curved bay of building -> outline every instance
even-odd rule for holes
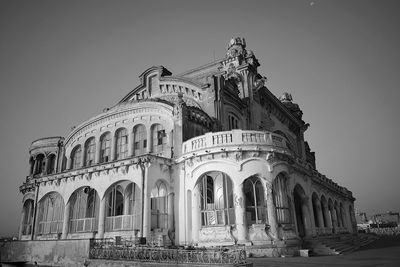
[[[256,72],[259,64],[253,52],[247,49],[243,38],[233,38],[230,43],[225,58],[174,77],[164,66],[152,67],[139,76],[141,83],[113,107],[74,128],[68,136],[43,138],[33,142],[29,150],[29,174],[20,189],[23,194],[19,238],[23,240],[41,240],[121,237],[130,240],[141,238],[148,243],[203,246],[240,245],[279,248],[276,255],[285,254],[291,248],[298,248],[301,239],[349,233],[355,233],[354,198],[350,192],[319,173],[315,166],[315,156],[304,140],[304,133],[309,125],[302,120],[302,112],[289,93],[277,99],[264,84],[265,78]]]

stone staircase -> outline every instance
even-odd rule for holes
[[[364,234],[360,234],[356,236],[350,235],[343,235],[331,237],[325,237],[305,240],[303,247],[307,248],[310,252],[309,255],[314,256],[337,255],[349,253],[369,244],[379,238],[373,235]]]

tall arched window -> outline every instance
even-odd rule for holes
[[[30,170],[29,174],[32,175],[34,174],[34,165],[35,161],[34,161],[33,157],[30,157],[29,163],[30,165]]]
[[[107,216],[116,216],[123,215],[124,205],[124,200],[121,186],[116,185],[111,188],[111,189],[108,194],[107,203]]]
[[[291,219],[289,205],[287,190],[286,183],[286,177],[281,173],[279,174],[278,174],[274,181],[272,185],[277,216],[277,222],[283,224],[287,224],[291,223]]]
[[[210,172],[200,177],[200,178],[196,186],[199,186],[201,209],[201,221],[203,226],[222,225],[230,225],[235,223],[235,216],[233,202],[233,191],[231,179],[224,173],[220,172]]]
[[[77,145],[73,150],[71,154],[71,167],[72,169],[76,169],[81,167],[82,154],[82,150],[80,145]]]
[[[247,223],[252,224],[256,224],[265,223],[267,215],[265,202],[264,191],[261,181],[256,177],[249,177],[244,183],[244,189],[243,187],[246,203],[246,219]]]
[[[151,192],[151,229],[165,229],[169,226],[167,226],[168,222],[167,199],[167,187],[165,183],[161,181],[158,181],[154,187]]]
[[[115,155],[117,160],[126,158],[128,155],[128,133],[126,128],[120,128],[122,129],[118,129],[116,133],[116,144]]]
[[[69,228],[71,233],[78,232],[85,232],[92,231],[96,230],[98,225],[97,221],[99,206],[99,198],[96,191],[94,189],[87,187],[77,189],[71,197],[70,223]]]
[[[134,154],[135,156],[144,154],[146,153],[147,141],[147,134],[146,129],[144,125],[140,124],[140,125],[135,126],[133,132],[134,130],[134,144],[133,142]]]
[[[47,173],[48,174],[52,174],[56,172],[56,156],[55,154],[51,154],[48,156]]]
[[[35,174],[41,174],[43,173],[44,159],[45,158],[44,154],[38,154],[36,157],[36,165]]]
[[[163,151],[167,143],[166,133],[164,127],[160,124],[156,124],[152,126],[152,152],[154,153],[158,153]]]
[[[34,213],[34,201],[31,199],[27,199],[29,200],[26,200],[23,207],[24,215],[22,229],[22,235],[28,235],[32,233],[33,211]]]
[[[64,202],[60,194],[54,192],[46,195],[39,203],[39,211],[38,218],[39,234],[44,234],[61,233],[62,231],[63,218],[64,208]]]
[[[100,155],[99,159],[100,163],[103,163],[108,162],[112,159],[110,158],[111,154],[111,135],[108,131],[107,133],[103,134],[100,139]]]
[[[94,137],[92,137],[87,140],[85,144],[85,166],[90,166],[94,164],[95,162],[96,145]]]

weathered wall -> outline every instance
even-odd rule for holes
[[[84,261],[89,257],[89,239],[84,240],[57,240],[35,241],[16,241],[3,243],[0,248],[2,262],[14,262],[18,261],[20,262],[25,261],[31,263],[37,262],[37,264],[45,264],[53,266],[83,266]]]

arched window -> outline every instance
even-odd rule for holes
[[[39,204],[38,225],[39,229],[38,234],[46,234],[61,233],[62,231],[63,218],[64,208],[64,203],[62,197],[57,193],[52,193],[48,194],[41,200]]]
[[[147,134],[146,129],[144,125],[140,124],[140,125],[135,126],[134,131],[134,144],[133,142],[134,150],[134,154],[135,156],[144,154],[146,153],[147,141]]]
[[[99,160],[101,164],[102,163],[108,162],[112,159],[110,158],[111,154],[111,135],[108,131],[107,133],[103,134],[100,139],[100,156]]]
[[[203,226],[222,225],[230,225],[235,223],[235,216],[233,202],[233,191],[231,179],[224,173],[220,172],[210,172],[200,177],[200,178],[196,186],[199,186],[201,209],[201,221]]]
[[[252,224],[256,224],[265,223],[267,215],[266,210],[265,200],[263,187],[261,181],[256,177],[252,177],[247,179],[244,183],[244,189],[243,187],[246,203],[246,222]]]
[[[96,145],[94,137],[92,137],[87,140],[85,144],[85,166],[90,166],[94,164],[95,162]]]
[[[151,229],[165,229],[169,226],[167,226],[168,222],[167,199],[167,187],[165,183],[161,181],[158,181],[154,187],[151,192]]]
[[[56,172],[56,156],[55,154],[51,154],[48,156],[47,173],[48,174],[52,174]]]
[[[124,205],[124,200],[121,186],[117,185],[113,186],[108,194],[107,201],[107,216],[116,216],[123,215]]]
[[[229,113],[228,116],[228,130],[237,129],[239,129],[240,125],[239,127],[239,120],[233,113]]]
[[[33,211],[34,213],[34,201],[31,199],[29,199],[25,201],[23,208],[23,216],[24,214],[23,220],[22,231],[22,235],[28,235],[32,233]]]
[[[81,167],[82,154],[82,150],[80,145],[77,145],[73,150],[71,154],[71,167],[72,169],[76,169]]]
[[[69,228],[71,233],[80,232],[88,232],[96,230],[98,224],[97,222],[99,206],[99,198],[96,191],[93,189],[88,187],[84,187],[79,189],[75,191],[71,198],[70,223]]]
[[[29,163],[30,165],[30,170],[29,174],[32,175],[34,174],[34,165],[35,161],[34,161],[33,157],[30,157]]]
[[[277,216],[277,222],[283,224],[287,224],[291,223],[291,218],[288,199],[286,183],[286,177],[281,173],[279,174],[278,174],[274,181],[272,185]]]
[[[44,154],[38,154],[36,157],[36,165],[35,174],[42,174],[43,172],[43,167],[45,163],[44,160],[45,157]]]
[[[116,147],[115,152],[116,150],[116,155],[115,155],[117,160],[126,158],[128,155],[128,133],[125,127],[121,129],[118,129],[116,133]]]
[[[165,147],[167,142],[166,133],[164,127],[160,124],[156,124],[152,126],[152,152],[154,153],[158,153],[163,151]]]

